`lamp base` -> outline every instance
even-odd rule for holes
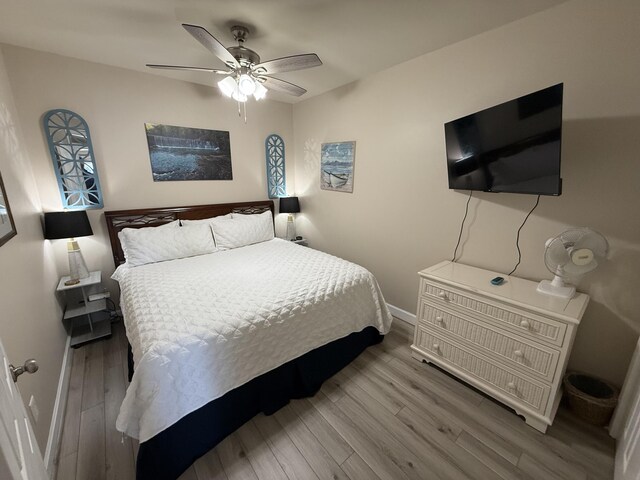
[[[295,222],[292,214],[289,214],[287,221],[287,223],[286,236],[287,240],[295,240],[296,236]]]
[[[70,274],[70,279],[64,284],[69,285],[74,285],[80,282],[81,279],[89,277],[89,272],[78,244],[74,239],[70,239],[67,244],[69,264]]]

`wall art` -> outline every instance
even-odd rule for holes
[[[103,199],[88,125],[82,117],[76,113],[63,109],[57,109],[46,112],[43,118],[43,125],[61,197],[63,209],[78,210],[103,208]]]
[[[157,124],[145,123],[145,127],[150,156],[153,181],[210,180],[233,180],[229,132]]]
[[[355,149],[356,141],[347,141],[349,142],[327,143],[321,144],[321,157],[320,161],[321,173],[321,188],[324,190],[330,190],[351,193],[353,192],[354,171]]]
[[[285,147],[283,139],[278,134],[273,134],[268,136],[265,142],[266,154],[266,163],[267,181],[268,197],[272,199],[286,196],[285,156]]]
[[[17,234],[17,233],[4,186],[1,174],[0,175],[0,246],[5,243]]]

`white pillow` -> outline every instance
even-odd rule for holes
[[[180,227],[180,220],[175,220],[173,221],[162,225],[151,227],[146,227],[135,229],[139,232],[147,232],[152,231],[157,229],[176,228]],[[121,248],[125,256],[125,260],[128,256],[127,249],[128,246],[127,243],[124,239],[124,236],[122,235],[122,231],[118,232],[118,237],[120,241]],[[133,228],[129,230],[134,230]]]
[[[211,223],[211,221],[215,219],[226,218],[232,218],[232,214],[230,213],[225,215],[215,217],[211,217],[203,219],[195,220],[180,220],[181,225],[184,226],[190,226],[200,224],[207,224]]]
[[[232,249],[273,239],[274,235],[273,219],[271,210],[263,213],[247,215],[241,214],[233,214],[231,219],[218,217],[213,219],[211,223],[217,247],[220,250]]]
[[[137,229],[125,228],[118,234],[128,266],[135,266],[211,253],[217,251],[211,233],[209,224],[202,224],[181,228],[154,227]]]

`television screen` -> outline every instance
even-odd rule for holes
[[[445,124],[445,131],[449,184],[449,189],[552,195],[561,195],[561,185],[560,170],[563,84],[559,84],[458,119]]]

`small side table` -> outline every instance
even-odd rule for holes
[[[103,290],[101,284],[101,271],[92,271],[88,278],[84,278],[74,285],[64,285],[71,278],[67,276],[61,278],[56,291],[64,293],[67,301],[63,319],[70,320],[71,328],[71,340],[70,345],[75,348],[87,342],[111,335],[111,315],[107,312],[106,301],[108,293]],[[86,317],[87,323],[79,323],[78,320],[82,317]]]
[[[306,238],[302,238],[302,239],[295,240],[291,240],[291,242],[296,244],[308,247],[308,242]]]

